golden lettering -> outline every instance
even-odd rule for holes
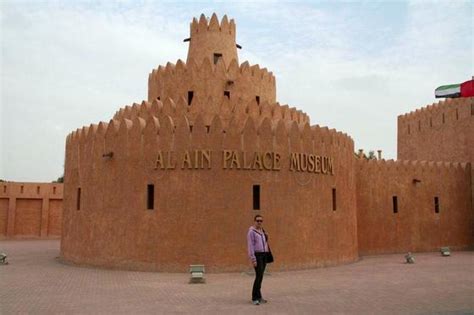
[[[230,168],[232,169],[235,163],[236,167],[236,169],[240,169],[241,168],[239,159],[238,158],[237,152],[236,151],[232,151],[232,158]]]
[[[280,160],[281,157],[279,153],[274,153],[273,156],[273,170],[279,170],[281,169],[279,164]]]
[[[201,169],[204,169],[204,161],[206,161],[207,167],[207,169],[210,169],[211,167],[211,150],[202,150],[201,153]]]
[[[253,162],[252,169],[257,169],[257,163],[258,165],[258,169],[261,170],[263,169],[262,162],[262,158],[260,153],[259,152],[255,152]]]
[[[322,172],[323,174],[327,174],[327,157],[322,157]]]
[[[301,171],[307,171],[308,167],[307,159],[307,155],[305,154],[300,154],[300,161]]]
[[[312,154],[311,153],[308,157],[308,172],[314,172],[315,168],[315,156]]]
[[[321,171],[321,158],[320,156],[316,156],[315,158],[316,160],[315,173],[320,173]]]
[[[191,159],[190,155],[188,151],[185,151],[184,154],[183,160],[182,162],[181,169],[183,169],[185,168],[185,164],[187,164],[187,169],[189,169],[193,168]]]
[[[242,154],[243,158],[243,169],[250,170],[252,166],[252,163],[247,164],[247,152],[244,151]]]
[[[290,171],[300,171],[299,154],[297,153],[291,153],[290,160]]]
[[[231,159],[232,155],[232,151],[230,150],[224,150],[223,153],[223,164],[224,162],[223,168],[226,169],[227,169],[227,162]]]
[[[173,152],[166,152],[167,154],[167,160],[166,169],[174,169],[175,167],[175,160],[173,158]]]
[[[272,153],[270,152],[265,152],[263,158],[263,167],[267,170],[271,170],[272,168],[272,164],[271,164],[273,159],[272,158]],[[266,163],[268,160],[269,164],[269,165]]]
[[[198,150],[194,150],[194,169],[198,169],[199,167],[199,153],[202,151]]]
[[[164,168],[162,152],[160,150],[157,155],[157,157],[155,163],[155,169],[159,169],[158,168],[162,169]]]
[[[223,169],[230,169],[261,170],[281,170],[281,154],[271,151],[259,152],[253,152],[251,159],[248,152],[235,150],[223,150]],[[183,151],[182,160],[176,160],[175,152],[171,151],[158,151],[156,157],[154,164],[154,169],[175,169],[177,162],[182,169],[211,169],[212,165],[212,151],[204,149],[203,150]],[[334,175],[334,160],[332,157],[301,153],[290,153],[290,160],[289,171],[327,174]]]

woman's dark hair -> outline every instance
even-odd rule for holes
[[[257,214],[256,216],[255,214],[254,221],[258,220],[256,219],[258,218],[260,218],[258,217],[263,218],[262,215]]]

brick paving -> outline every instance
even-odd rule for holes
[[[415,253],[416,265],[403,264],[403,255],[390,255],[366,257],[355,263],[336,267],[284,272],[272,272],[264,278],[263,293],[269,304],[257,306],[250,304],[250,290],[254,276],[244,273],[208,274],[206,284],[188,284],[189,274],[177,274],[123,271],[99,269],[66,265],[58,261],[59,240],[17,241],[0,241],[0,251],[8,254],[9,265],[0,267],[0,314],[108,314],[112,313],[153,314],[213,313],[230,314],[474,314],[474,252],[453,252],[451,257],[442,257],[437,253]]]

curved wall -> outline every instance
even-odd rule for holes
[[[176,100],[183,97],[188,101],[188,92],[193,91],[193,96],[192,101],[199,99],[207,102],[210,97],[217,100],[223,98],[225,90],[230,94],[230,98],[236,100],[241,99],[245,101],[255,100],[258,95],[260,102],[265,102],[272,103],[276,102],[276,89],[275,78],[272,73],[265,68],[261,68],[257,65],[250,66],[249,62],[244,62],[239,66],[238,62],[234,59],[227,64],[220,59],[215,65],[207,56],[205,59],[190,59],[186,64],[179,59],[176,64],[168,63],[165,67],[161,66],[154,70],[150,73],[148,83],[148,101],[152,101],[156,99],[165,100],[169,98]],[[197,60],[202,62],[198,65]]]
[[[247,118],[251,117],[259,125],[265,118],[269,118],[274,125],[281,120],[288,124],[295,121],[301,128],[305,124],[309,123],[309,118],[306,113],[293,107],[291,108],[287,105],[281,105],[277,103],[270,104],[266,102],[259,105],[254,101],[247,103],[222,98],[220,102],[195,100],[189,107],[183,98],[182,98],[175,102],[171,99],[167,99],[163,102],[156,100],[149,102],[144,101],[140,104],[134,104],[131,106],[126,106],[115,113],[113,120],[132,119],[139,117],[146,120],[152,116],[167,115],[174,119],[182,115],[186,115],[191,127],[199,114],[207,127],[210,126],[214,117],[218,115],[220,118],[224,129],[227,129],[231,121],[242,129]]]
[[[257,212],[265,217],[265,224],[276,259],[274,269],[293,269],[329,265],[353,261],[358,259],[353,142],[348,136],[325,128],[304,126],[300,128],[296,122],[286,124],[282,121],[273,125],[267,117],[257,127],[250,117],[242,129],[231,123],[224,133],[220,118],[216,115],[208,130],[200,116],[196,118],[192,131],[184,115],[173,120],[168,115],[160,115],[158,119],[151,116],[146,121],[140,118],[102,123],[78,130],[68,137],[66,150],[64,230],[61,246],[61,256],[68,261],[81,264],[144,270],[175,271],[183,272],[192,264],[203,263],[209,271],[225,271],[246,270],[249,266],[246,250],[246,232]],[[255,169],[243,169],[242,152],[247,152],[251,157],[254,152],[269,152],[280,155],[279,170],[268,170],[260,164],[255,164]],[[291,153],[299,153],[298,158],[308,158],[300,153],[316,155],[331,158],[332,174],[327,159],[318,169],[320,173],[315,173],[315,163],[290,166]],[[197,163],[197,170],[184,163],[186,152],[190,152],[192,164],[195,150],[211,150],[211,165]],[[166,162],[166,152],[174,152],[175,169],[163,169],[157,161],[160,150]],[[237,162],[224,166],[224,150],[236,151],[242,168],[237,170]],[[252,185],[261,185],[260,211],[253,210]],[[147,210],[147,187],[150,183],[154,185],[154,210]],[[77,210],[77,190],[81,188],[81,208]],[[336,210],[333,210],[332,189],[336,188]],[[112,159],[102,156],[113,151]],[[274,161],[267,158],[267,167]]]

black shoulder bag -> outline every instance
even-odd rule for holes
[[[267,253],[266,251],[265,259],[266,263],[272,263],[274,262],[274,258],[272,252],[268,243],[268,236],[265,231],[264,229],[263,231],[267,245],[269,251]]]

